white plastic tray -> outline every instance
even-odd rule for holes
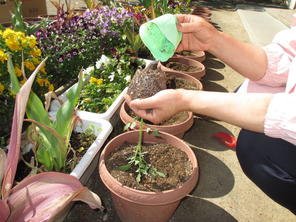
[[[82,123],[78,123],[75,129],[75,132],[84,132],[88,129],[93,129],[93,133],[97,136],[95,141],[93,143],[87,150],[87,151],[79,162],[70,174],[75,177],[79,179],[80,179],[85,172],[89,167],[91,164],[93,160],[98,154],[99,151],[112,131],[113,130],[112,125],[108,121],[103,119],[85,120],[80,116],[81,120],[82,118]],[[85,178],[86,181],[89,178]]]
[[[110,121],[114,114],[118,109],[124,100],[124,97],[123,97],[127,90],[127,88],[125,88],[119,95],[112,104],[106,112],[102,113],[95,113],[86,111],[78,110],[77,111],[77,115],[79,116],[83,119],[89,120],[104,119]],[[59,101],[58,100],[54,100],[51,102],[50,111],[49,113],[52,118],[55,118],[55,115],[59,107],[61,106]],[[63,103],[66,99],[66,94],[74,85],[71,87],[65,92],[58,97]]]

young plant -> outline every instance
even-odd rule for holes
[[[140,124],[138,142],[136,146],[135,147],[134,154],[130,157],[127,159],[129,160],[128,164],[123,166],[119,167],[119,170],[124,171],[126,171],[130,169],[133,165],[137,168],[136,171],[137,174],[136,179],[137,182],[140,183],[142,176],[145,175],[158,176],[165,177],[164,173],[160,172],[150,164],[146,162],[144,157],[147,152],[143,152],[142,149],[143,128],[143,118],[140,119]],[[158,131],[152,130],[149,127],[147,130],[148,133],[152,132],[154,136],[159,136]],[[133,122],[132,123],[128,123],[128,125],[124,128],[126,129],[130,127],[134,127],[135,125]]]
[[[33,123],[32,131],[34,134],[34,142],[36,145],[36,160],[43,165],[45,171],[63,171],[65,168],[66,158],[69,151],[69,141],[74,125],[74,111],[77,104],[83,83],[82,76],[82,72],[80,72],[78,82],[67,94],[67,99],[57,112],[55,121],[51,120],[48,113],[44,107],[42,102],[34,92],[31,92],[26,110],[28,121]],[[20,91],[20,84],[15,73],[11,59],[10,57],[8,60],[8,70],[10,75],[12,87],[11,91],[16,94]]]
[[[39,69],[44,65],[44,60],[37,68],[26,82],[18,91],[16,98],[9,147],[7,157],[4,151],[0,148],[0,185],[1,192],[0,207],[0,221],[6,222],[39,221],[55,221],[60,212],[72,201],[76,201],[80,200],[85,202],[92,208],[98,208],[102,209],[100,198],[83,186],[78,179],[70,175],[56,172],[47,172],[38,174],[27,178],[21,181],[14,187],[14,180],[20,153],[20,149],[22,128],[26,107],[28,105],[27,109],[32,107],[32,98],[36,98],[33,93],[30,93],[33,82]]]

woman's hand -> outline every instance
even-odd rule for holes
[[[166,89],[168,90],[163,90],[151,97],[143,99],[138,99],[132,100],[127,94],[125,97],[126,101],[129,106],[136,114],[145,119],[150,121],[155,124],[160,123],[168,119],[175,114],[184,110],[181,110],[185,107],[181,105],[182,101],[181,97],[180,90]]]
[[[200,50],[204,51],[209,50],[212,44],[214,38],[218,32],[215,27],[214,27],[209,23],[202,18],[198,16],[194,15],[190,15],[181,14],[177,15],[176,15],[178,22],[177,26],[178,30],[179,31],[183,33],[183,37],[182,40],[177,49],[177,51],[188,50]]]

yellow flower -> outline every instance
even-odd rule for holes
[[[25,34],[22,32],[15,32],[15,36],[19,38],[20,40],[25,39]]]
[[[3,31],[1,29],[0,31],[0,36],[4,35],[3,34]]]
[[[0,95],[2,95],[5,88],[3,84],[0,83]]]
[[[36,37],[32,35],[30,36],[29,36],[26,38],[28,42],[29,46],[29,47],[33,49],[36,45],[37,44]]]
[[[16,51],[21,49],[20,44],[18,40],[14,38],[8,38],[10,39],[6,39],[5,42],[8,47],[13,51]]]
[[[20,81],[20,84],[23,85],[26,81],[26,79],[24,79]]]
[[[33,56],[32,60],[35,65],[37,65],[41,62],[38,58],[34,57]]]
[[[54,91],[54,87],[53,84],[49,84],[48,89],[48,91]]]
[[[33,48],[29,53],[33,56],[36,57],[40,57],[41,55],[41,50],[38,48],[37,47]]]
[[[20,68],[16,67],[14,67],[16,74],[18,77],[22,76],[22,72]]]
[[[32,62],[28,61],[25,61],[24,63],[25,67],[31,71],[35,70],[35,66]]]
[[[42,87],[47,85],[48,80],[47,79],[37,78],[36,83],[37,81],[38,85]]]
[[[40,69],[40,70],[43,74],[47,74],[46,69],[45,71],[45,66],[42,66]]]
[[[98,79],[94,77],[91,77],[89,81],[91,83],[99,85],[103,84],[103,79]]]
[[[4,30],[3,34],[3,38],[7,39],[10,38],[14,38],[15,33],[12,29],[8,28]]]
[[[0,62],[4,63],[8,58],[8,56],[3,52],[5,51],[0,50]]]

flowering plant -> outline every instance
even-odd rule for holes
[[[69,18],[65,13],[58,14],[58,19],[49,24],[45,30],[39,30],[36,34],[39,45],[44,55],[49,58],[47,62],[48,69],[47,70],[50,75],[53,82],[56,86],[65,83],[71,79],[76,80],[76,75],[81,68],[85,68],[95,63],[96,60],[103,54],[109,55],[116,52],[116,48],[120,48],[125,45],[125,41],[122,37],[124,23],[131,19],[128,11],[122,8],[110,7],[106,6],[99,9],[95,9],[91,11],[88,10],[81,15],[75,15]]]
[[[143,61],[125,54],[119,57],[115,58],[107,57],[103,55],[100,60],[97,61],[95,66],[91,66],[84,71],[85,74],[89,75],[89,82],[82,89],[79,102],[78,109],[98,113],[102,113],[106,111],[118,96],[128,85],[133,75],[138,68],[145,64]]]
[[[2,138],[7,138],[10,131],[13,109],[14,100],[15,96],[11,89],[11,82],[10,77],[8,71],[7,62],[9,54],[11,56],[14,64],[14,70],[21,85],[25,83],[27,77],[24,73],[31,73],[40,62],[41,50],[37,46],[36,38],[32,35],[25,35],[23,32],[15,31],[9,28],[5,28],[7,29],[0,30],[0,108],[0,121],[3,126],[0,130],[0,137],[2,140],[6,140]],[[42,68],[37,77],[37,84],[33,84],[33,89],[38,95],[42,95],[47,92],[54,90],[53,85],[48,81],[45,69]]]

